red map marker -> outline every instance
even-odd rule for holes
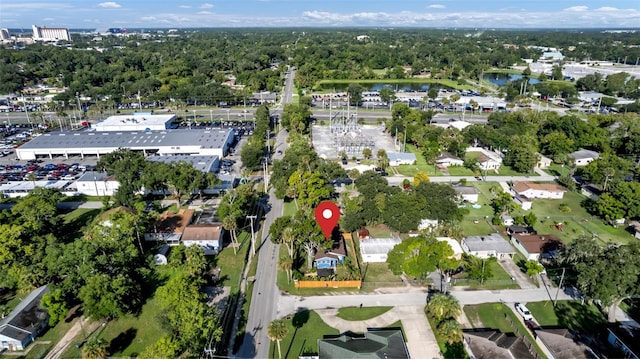
[[[317,206],[315,210],[315,217],[318,224],[321,228],[324,234],[326,239],[329,240],[331,236],[332,232],[339,220],[340,216],[340,212],[338,207],[335,203],[328,201],[324,201]]]

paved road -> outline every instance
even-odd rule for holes
[[[272,243],[268,236],[268,230],[273,221],[283,215],[283,201],[276,198],[273,189],[270,190],[269,197],[270,210],[266,214],[262,229],[262,237],[258,246],[259,257],[256,278],[253,289],[244,338],[236,357],[241,358],[267,358],[269,353],[270,341],[267,336],[267,327],[271,321],[277,318],[276,311],[279,301],[280,294],[276,282],[277,271],[278,251],[279,246]],[[283,104],[292,101],[293,81],[295,72],[290,70],[283,95]],[[277,133],[275,148],[284,152],[286,147],[287,132],[283,130]],[[278,113],[281,108],[282,102],[274,112]],[[276,159],[283,155],[276,153]]]

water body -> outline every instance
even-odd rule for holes
[[[390,83],[379,83],[358,83],[363,87],[365,91],[378,91],[386,87],[391,89],[397,92],[427,92],[430,88],[432,84],[426,83],[395,83],[391,84]],[[321,85],[321,89],[326,90],[346,91],[349,85],[341,83],[340,84],[334,83],[324,83]],[[439,88],[447,88],[439,84],[435,84]]]
[[[497,73],[484,74],[484,79],[498,86],[503,86],[510,82],[524,78],[519,74]],[[537,79],[529,77],[529,84],[537,84],[541,82]]]

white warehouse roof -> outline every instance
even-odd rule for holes
[[[108,131],[155,131],[175,128],[174,121],[176,119],[176,115],[172,114],[154,115],[150,113],[136,113],[129,115],[121,115],[111,116],[100,122],[92,125],[92,128],[99,132]]]

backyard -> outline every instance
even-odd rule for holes
[[[551,301],[534,302],[530,302],[526,304],[536,321],[543,327],[555,327],[566,328],[587,334],[592,334],[603,328],[606,323],[604,315],[598,309],[594,304],[582,304],[578,301],[568,301],[558,301],[555,308]]]
[[[462,273],[458,275],[452,281],[453,286],[468,286],[477,289],[519,289],[520,287],[502,267],[496,260],[486,260],[485,262],[487,266],[493,273],[493,275],[490,279],[486,280],[482,283],[480,281],[476,280],[467,279],[467,273],[463,271]]]

